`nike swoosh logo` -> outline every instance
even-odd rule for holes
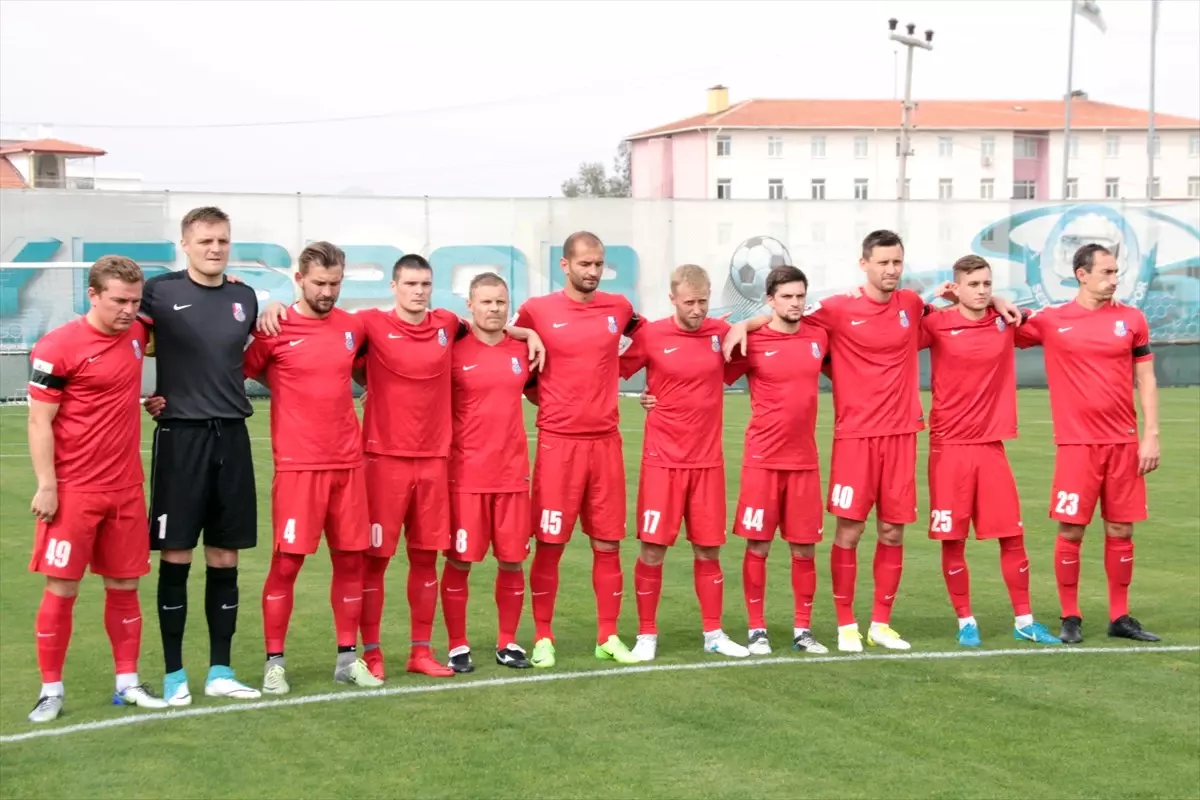
[[[289,341],[289,345],[293,347],[297,346],[299,344],[304,341],[304,339],[300,339],[300,340]]]
[[[404,338],[402,334],[398,334],[388,333],[388,338],[391,339],[399,339]]]
[[[1073,326],[1067,326],[1069,327],[1061,328],[1063,327],[1058,328],[1058,332],[1061,333],[1071,330]]]
[[[160,610],[168,611],[183,609],[183,605],[178,605],[176,606],[162,606]]]
[[[1019,573],[1023,573],[1027,572],[1029,568],[1027,564],[1025,567],[1020,568]]]
[[[851,326],[855,326],[863,324],[867,321],[865,320],[855,320],[851,321]]]
[[[229,605],[225,604],[221,605],[222,610],[233,610],[237,608],[238,604]]]
[[[645,596],[653,594],[653,592],[639,591],[637,593],[638,596]]]
[[[763,354],[767,357],[769,357],[775,355],[775,354],[780,351],[767,351]]]
[[[92,357],[87,359],[88,363],[92,363],[98,360],[99,356],[95,356],[97,357]]]
[[[446,591],[448,593],[462,592],[464,590],[461,588],[447,588]]]
[[[961,330],[952,330],[950,333],[951,336],[957,336],[964,332],[964,331],[960,329]]]
[[[1071,565],[1079,563],[1078,560],[1062,560],[1060,563],[1063,565]]]
[[[462,367],[463,371],[468,371],[475,368],[478,365],[471,365],[467,366],[465,365]]]
[[[960,573],[964,571],[964,568],[960,568],[955,570],[950,570],[948,574],[951,575],[955,575]]]
[[[357,597],[343,597],[342,602],[345,603],[349,603],[354,602],[361,601],[361,596]]]
[[[663,349],[665,354],[669,354],[674,352],[679,348],[671,348],[667,349]]]
[[[286,595],[267,595],[266,600],[270,601],[282,599],[286,597]]]
[[[433,582],[428,582],[424,583],[424,587],[427,588],[433,587],[437,585],[437,581],[431,581]]]
[[[140,616],[131,619],[123,618],[121,623],[126,625],[131,624],[138,621],[142,619]]]
[[[560,328],[565,326],[570,323],[553,323],[552,327],[556,329]]]
[[[1123,557],[1120,559],[1120,563],[1128,563],[1134,561],[1133,557]]]
[[[51,638],[57,635],[54,633],[44,633],[38,632],[37,635],[38,638]]]
[[[177,305],[173,305],[173,309],[177,311],[185,309],[191,307],[192,304],[181,305],[175,304]]]

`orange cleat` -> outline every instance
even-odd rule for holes
[[[452,677],[455,673],[451,668],[436,661],[430,650],[423,648],[419,650],[415,648],[409,659],[406,670],[411,673],[423,674],[432,677]]]
[[[381,648],[375,648],[364,652],[363,659],[367,665],[370,672],[373,676],[379,680],[385,680],[385,672],[383,655]]]

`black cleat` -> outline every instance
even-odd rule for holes
[[[1062,618],[1062,624],[1059,637],[1062,642],[1068,644],[1076,644],[1083,642],[1082,629],[1082,617],[1074,616]]]
[[[455,673],[460,674],[471,673],[475,669],[469,652],[471,651],[467,650],[451,656],[449,660],[448,665]]]
[[[528,659],[523,649],[515,645],[510,645],[503,649],[498,649],[495,654],[497,664],[515,669],[527,669],[532,668],[532,664]]]
[[[1147,642],[1156,642],[1161,641],[1161,637],[1153,633],[1144,630],[1140,622],[1129,615],[1124,615],[1109,623],[1108,636],[1114,638],[1123,638]]]

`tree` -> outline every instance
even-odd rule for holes
[[[602,162],[584,162],[580,164],[579,171],[576,176],[563,182],[561,186],[563,196],[570,198],[583,197],[630,197],[630,171],[631,150],[629,142],[623,142],[619,147],[613,162],[613,174],[609,176]]]

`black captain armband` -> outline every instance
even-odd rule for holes
[[[65,376],[58,376],[51,373],[53,366],[39,360],[35,359],[33,368],[28,382],[33,385],[52,390],[63,390],[67,384],[67,380]]]
[[[1134,358],[1143,358],[1151,355],[1151,348],[1149,344],[1135,346],[1133,349],[1133,354]]]
[[[531,372],[529,377],[524,386],[522,391],[528,391],[537,387],[538,385],[538,373],[534,372]]]
[[[640,317],[635,311],[623,332],[624,335],[629,336],[634,332],[641,321]]]
[[[931,304],[927,303],[923,305],[922,318],[936,312],[938,310]]]
[[[470,331],[470,325],[465,321],[459,318],[459,323],[454,337],[454,341],[458,341],[467,336]]]

